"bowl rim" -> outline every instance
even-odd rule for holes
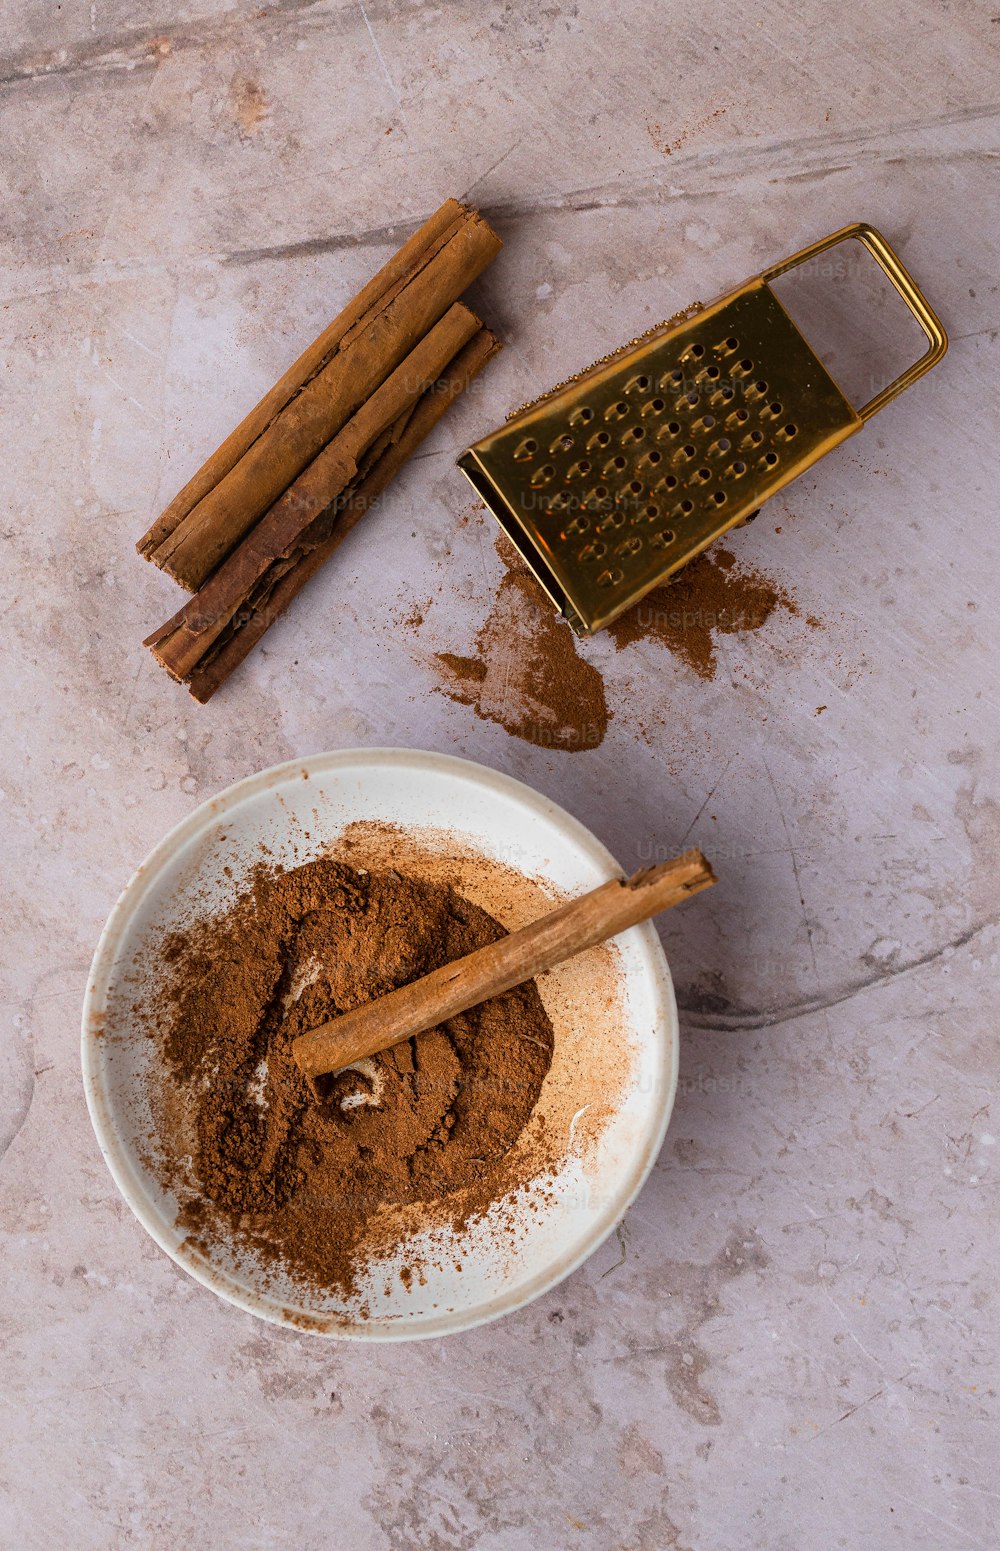
[[[103,1079],[100,1030],[121,942],[134,913],[174,855],[243,802],[292,778],[311,779],[360,765],[426,770],[490,788],[524,805],[555,826],[610,879],[624,874],[609,849],[583,824],[560,805],[517,778],[463,757],[401,746],[382,746],[315,753],[271,766],[239,780],[206,799],[167,831],[133,873],[108,915],[91,962],[82,1009],[81,1048],[82,1077],[89,1115],[101,1153],[117,1188],[140,1224],[174,1263],[215,1294],[244,1311],[283,1327],[339,1339],[378,1342],[429,1339],[472,1329],[520,1309],[566,1279],[611,1236],[642,1189],[660,1153],[675,1102],[679,1073],[679,1028],[675,994],[666,955],[651,920],[623,932],[638,948],[650,981],[655,1010],[652,1038],[667,1046],[666,1081],[661,1095],[659,1120],[628,1171],[627,1187],[615,1195],[607,1222],[603,1220],[571,1258],[555,1260],[510,1295],[499,1294],[483,1306],[445,1312],[413,1329],[406,1325],[346,1324],[333,1315],[308,1315],[267,1302],[233,1284],[205,1259],[180,1250],[168,1237],[157,1213],[149,1203],[124,1145],[112,1124]]]

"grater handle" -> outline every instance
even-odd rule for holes
[[[849,239],[858,240],[887,276],[922,329],[928,341],[928,349],[921,357],[858,410],[861,419],[866,422],[937,363],[945,354],[948,342],[945,330],[914,280],[884,237],[874,228],[863,222],[848,226],[810,245],[786,260],[764,271],[760,278],[766,283],[829,248]]]

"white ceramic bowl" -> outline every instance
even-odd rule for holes
[[[177,1263],[214,1292],[264,1319],[333,1336],[372,1340],[436,1336],[466,1328],[523,1306],[572,1272],[610,1233],[642,1186],[662,1144],[676,1090],[678,1051],[676,1008],[667,964],[654,928],[647,922],[542,979],[539,987],[556,1032],[556,1054],[539,1103],[552,1091],[562,1120],[572,1110],[564,1158],[540,1209],[509,1198],[495,1210],[515,1214],[517,1231],[500,1252],[488,1221],[469,1230],[460,1244],[462,1271],[434,1269],[430,1254],[424,1280],[386,1276],[382,1261],[357,1299],[307,1295],[291,1280],[276,1283],[245,1253],[222,1241],[195,1249],[176,1225],[178,1201],[162,1188],[147,1162],[151,1130],[150,1082],[164,1080],[154,1041],[136,1028],[131,1008],[165,930],[196,908],[222,904],[266,844],[280,863],[293,866],[326,852],[348,826],[369,820],[420,832],[440,851],[462,853],[469,882],[498,864],[524,883],[524,898],[507,921],[488,896],[478,899],[512,927],[539,913],[539,884],[550,898],[575,895],[621,873],[610,854],[584,827],[553,803],[509,777],[464,760],[402,748],[326,753],[275,767],[242,781],[199,807],[158,844],[126,888],[108,919],[94,958],[83,1011],[82,1070],[91,1118],[108,1167],[130,1207],[153,1238]],[[576,1145],[574,1131],[591,1120],[587,1145]],[[421,1251],[413,1239],[405,1250],[407,1264]]]

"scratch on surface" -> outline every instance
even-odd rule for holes
[[[138,682],[144,665],[144,658],[140,657],[135,674],[133,679],[128,701],[126,706],[122,724],[123,733],[127,730],[132,709],[135,700]]]
[[[620,1258],[604,1271],[598,1279],[602,1279],[626,1263],[628,1256],[628,1249],[630,1233],[627,1223],[623,1220],[617,1226],[615,1231],[620,1251]]]
[[[99,369],[125,399],[132,403],[140,412],[155,423],[159,424],[158,417],[137,399],[104,367],[100,365]]]
[[[402,115],[402,104],[400,96],[370,22],[363,0],[358,0],[358,7],[371,41],[372,47],[386,82],[398,108]]]
[[[841,1415],[817,1431],[809,1441],[813,1441],[824,1433],[848,1419],[864,1407],[879,1399],[884,1393],[884,1389],[880,1389],[870,1396],[851,1407]]]
[[[678,851],[682,848],[698,821],[737,757],[733,756],[727,763],[708,793],[678,844]]]
[[[977,923],[951,940],[891,969],[833,988],[826,994],[770,1008],[734,1007],[730,1010],[703,1014],[698,1007],[685,1005],[682,994],[678,996],[678,1008],[691,1028],[718,1030],[752,1030],[773,1027],[844,1004],[864,992],[890,983],[902,976],[911,974],[970,944],[978,937],[996,926],[996,920],[991,917]]]
[[[501,166],[506,162],[523,141],[524,136],[519,136],[517,140],[484,172],[471,183],[460,197],[463,202],[468,199],[469,195],[477,188]]]
[[[806,932],[817,990],[821,984],[812,931],[802,889],[798,864],[789,827],[786,819],[782,802],[768,760],[763,756],[763,763],[778,810],[779,816],[786,839],[796,887],[800,902],[802,921]]]
[[[981,1551],[982,1543],[980,1538],[967,1531],[961,1526],[935,1512],[925,1504],[917,1502],[912,1505],[917,1509],[952,1531],[961,1534],[967,1542],[973,1544],[977,1551]]]
[[[841,1321],[845,1332],[871,1364],[884,1376],[886,1371],[879,1359],[867,1349],[853,1331],[848,1321],[846,1314],[827,1289],[822,1288],[826,1299]]]
[[[128,339],[141,350],[158,360],[157,353],[134,335],[121,324],[113,321],[112,325],[114,329]]]

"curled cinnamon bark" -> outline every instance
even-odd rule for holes
[[[499,348],[498,342],[464,305],[456,304],[273,506],[194,598],[144,643],[173,677],[185,683],[196,700],[207,701],[360,519],[448,407]]]
[[[478,213],[450,199],[403,247],[296,362],[182,490],[139,542],[138,550],[191,591],[196,591],[304,470],[385,382],[499,251],[502,242]]]

